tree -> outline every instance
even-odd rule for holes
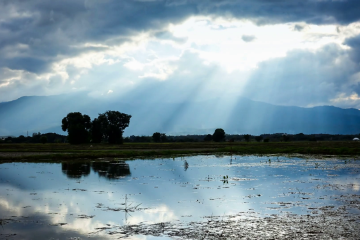
[[[162,142],[166,142],[167,141],[167,137],[165,133],[162,133],[160,137],[161,141]]]
[[[125,128],[129,126],[131,115],[130,115],[116,111],[107,111],[106,113],[100,114],[96,121],[100,121],[100,127],[102,134],[103,137],[107,139],[110,144],[120,143],[121,145],[123,142],[123,133]]]
[[[260,141],[264,138],[261,136],[256,136],[255,139],[257,142],[262,142]]]
[[[84,114],[84,115],[79,112],[72,112],[62,119],[62,130],[64,131],[68,131],[68,140],[70,144],[79,144],[88,142],[89,138],[89,130],[91,126],[91,120],[89,116]]]
[[[282,137],[284,142],[286,142],[290,141],[290,136],[286,134],[283,134]]]
[[[212,141],[212,135],[211,134],[207,134],[204,139],[204,141],[208,142],[211,141]]]
[[[42,143],[44,144],[47,143],[47,139],[48,140],[46,136],[44,135],[40,137],[41,144]]]
[[[22,143],[26,141],[26,139],[24,135],[20,135],[17,140],[19,143]]]
[[[98,118],[95,118],[92,122],[90,131],[91,139],[93,143],[100,143],[102,141],[103,137],[103,133],[102,129],[101,122]]]
[[[215,130],[212,137],[215,142],[219,142],[224,140],[225,138],[225,131],[223,129],[219,128]]]
[[[245,134],[244,137],[245,141],[247,142],[251,141],[250,140],[251,135],[247,134]]]
[[[154,142],[160,142],[161,140],[161,133],[157,132],[153,133],[152,137]]]

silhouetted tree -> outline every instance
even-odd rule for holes
[[[251,135],[247,134],[245,134],[244,137],[245,141],[247,142],[251,141],[250,140]]]
[[[167,137],[165,133],[162,133],[160,136],[161,142],[166,142],[167,141]]]
[[[157,132],[153,133],[152,137],[154,142],[160,142],[161,140],[161,133]]]
[[[26,141],[26,140],[25,136],[21,135],[17,138],[17,142],[22,143]]]
[[[219,128],[215,130],[213,134],[212,138],[215,142],[219,142],[224,140],[225,138],[225,131],[223,129]]]
[[[284,134],[282,135],[283,141],[287,142],[290,141],[290,136],[286,134]]]
[[[123,142],[123,133],[125,128],[129,126],[131,115],[130,115],[116,111],[108,111],[103,114],[99,114],[98,121],[100,121],[101,126],[101,130],[103,134],[103,136],[107,139],[110,144],[120,143],[121,145]]]
[[[46,136],[44,136],[44,135],[40,137],[41,144],[42,143],[44,144],[47,143],[47,139],[48,140]]]
[[[207,141],[212,141],[212,135],[211,134],[207,134],[204,139],[204,141],[209,142]]]
[[[258,142],[262,141],[263,137],[261,136],[257,136],[256,135],[255,140]]]
[[[103,133],[101,125],[101,121],[97,118],[95,118],[92,122],[90,131],[91,135],[92,142],[95,143],[100,143],[102,141],[103,137]]]
[[[88,142],[89,138],[89,131],[91,124],[91,120],[89,116],[84,114],[84,115],[79,112],[71,112],[73,113],[69,113],[66,117],[62,119],[62,130],[64,131],[68,131],[68,139],[69,143],[74,144],[78,144]]]

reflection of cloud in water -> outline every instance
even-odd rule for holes
[[[332,183],[331,184],[335,187],[349,189],[349,188],[353,190],[354,191],[359,191],[360,189],[360,175],[356,175],[351,178],[345,177],[347,178],[343,177],[338,178]]]
[[[79,213],[72,211],[75,217],[72,220],[67,217],[69,210],[67,206],[63,206],[59,209],[55,209],[48,206],[44,210],[43,202],[37,206],[24,207],[29,201],[19,201],[15,204],[4,199],[0,199],[0,208],[1,218],[9,219],[9,221],[3,226],[1,234],[6,235],[16,234],[18,239],[52,239],[56,238],[61,239],[73,239],[78,238],[83,239],[88,238],[88,234],[96,228],[102,227],[105,225],[97,221],[92,220],[94,219],[80,219],[76,217]],[[108,239],[106,232],[102,232],[96,235],[96,239]],[[26,228],[24,228],[24,224],[26,224]]]
[[[154,208],[148,209],[146,209],[140,213],[137,213],[136,215],[128,217],[127,222],[127,224],[138,224],[142,222],[145,222],[149,224],[153,224],[156,223],[173,221],[178,219],[175,214],[168,206],[165,205],[161,205]]]
[[[86,196],[79,198],[75,196],[71,196],[64,194],[57,195],[55,202],[53,192],[39,192],[35,195],[31,195],[31,192],[14,189],[11,192],[12,194],[6,197],[10,199],[0,198],[0,218],[14,219],[14,223],[5,231],[19,234],[18,233],[31,236],[31,237],[23,239],[49,239],[54,236],[65,236],[58,239],[60,239],[79,236],[77,237],[87,238],[87,234],[94,231],[95,228],[103,227],[106,222],[102,222],[93,218],[78,218],[79,215],[89,214],[88,212],[88,207],[84,208]],[[24,231],[21,224],[26,220],[26,224],[30,224],[32,229],[31,232]],[[95,236],[98,239],[102,239],[106,236],[106,232],[101,232]],[[0,188],[0,193],[6,192],[7,187],[6,185]],[[44,231],[44,236],[49,233],[48,237],[43,237],[36,232],[40,232]],[[52,226],[52,231],[45,229],[48,225],[58,225],[56,226]],[[38,198],[40,201],[33,201],[33,198]],[[61,226],[60,230],[59,223],[67,223]],[[82,202],[81,206],[77,202]],[[15,216],[16,218],[10,217]]]

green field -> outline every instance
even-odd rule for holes
[[[96,144],[89,144],[73,145],[61,143],[59,144],[0,144],[0,161],[35,161],[39,160],[54,161],[60,161],[70,159],[124,158],[143,158],[158,157],[199,154],[294,154],[310,154],[333,155],[360,155],[360,143],[352,141],[325,141],[321,142],[270,142],[266,143],[250,142],[237,142],[231,143],[227,142],[217,143],[212,142],[190,143],[126,143],[122,145]]]

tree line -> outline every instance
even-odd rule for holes
[[[35,133],[34,132],[31,136],[27,136],[21,135],[18,137],[9,137],[11,136],[1,139],[0,138],[0,143],[62,143],[66,142],[67,137],[59,134],[53,133],[48,133],[42,134],[39,132]]]
[[[156,132],[151,136],[130,136],[123,139],[123,132],[129,125],[132,116],[127,114],[116,111],[108,111],[91,120],[88,115],[77,112],[72,112],[62,119],[62,130],[68,132],[68,137],[54,133],[48,133],[44,134],[38,133],[33,133],[32,137],[20,135],[19,137],[12,137],[0,138],[0,143],[60,143],[69,142],[70,144],[93,143],[107,142],[111,144],[120,144],[124,142],[208,142],[212,141],[219,142],[223,141],[234,142],[238,142],[242,141],[249,142],[255,141],[258,142],[301,141],[334,141],[351,140],[356,137],[359,138],[360,134],[349,135],[315,134],[311,134],[307,135],[302,133],[296,134],[277,133],[271,134],[252,135],[248,134],[226,134],[222,128],[216,129],[213,134],[202,135],[168,136],[164,133]]]
[[[220,142],[225,140],[225,137],[226,135],[224,130],[220,128],[217,128],[212,135],[210,134],[206,135],[204,139],[204,141],[211,141]],[[152,139],[147,139],[154,142],[169,142],[174,141],[174,137],[167,137],[165,133],[162,133],[156,132],[152,135]],[[133,139],[134,139],[132,135],[130,138],[126,139],[127,141]],[[189,138],[188,140],[190,140]]]

